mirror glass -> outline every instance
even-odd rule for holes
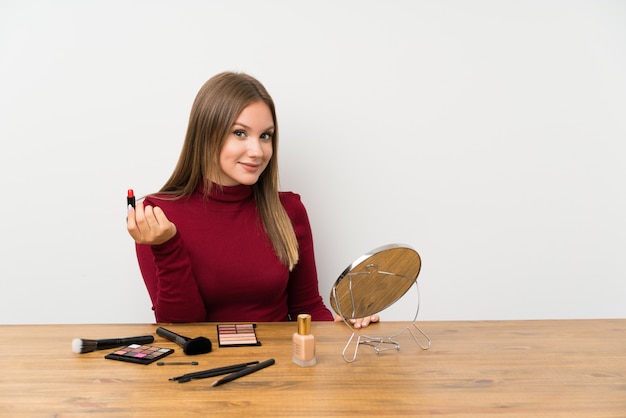
[[[373,250],[359,258],[346,268],[336,281],[331,291],[330,300],[331,305],[335,312],[346,319],[366,317],[378,313],[393,304],[405,294],[415,282],[421,267],[421,260],[419,254],[408,246],[397,244],[390,244]]]

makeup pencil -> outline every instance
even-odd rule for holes
[[[179,383],[183,383],[191,381],[193,379],[200,379],[222,375],[239,371],[249,366],[258,364],[258,361],[244,363],[215,368],[196,372],[188,373],[184,375],[168,379],[174,381],[178,381]]]
[[[213,382],[210,386],[216,386],[224,384],[262,369],[275,364],[275,359],[269,359],[254,366],[250,366],[243,369],[237,372],[235,372],[219,380]]]

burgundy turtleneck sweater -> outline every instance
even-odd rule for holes
[[[280,199],[293,224],[299,245],[299,261],[291,273],[277,258],[270,241],[261,224],[251,186],[223,187],[222,193],[213,188],[207,200],[200,187],[189,199],[167,200],[152,196],[145,199],[144,204],[161,207],[167,216],[177,227],[177,234],[163,245],[136,245],[139,266],[152,302],[157,322],[255,322],[284,321],[295,317],[300,313],[310,313],[313,320],[333,320],[333,316],[324,304],[319,292],[311,229],[306,211],[298,195],[290,192],[280,192]]]

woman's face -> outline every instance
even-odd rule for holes
[[[233,125],[225,141],[220,154],[220,169],[219,178],[211,180],[224,186],[249,185],[255,184],[268,164],[273,154],[272,137],[274,133],[274,123],[269,107],[263,102],[259,101],[251,104],[244,108]]]

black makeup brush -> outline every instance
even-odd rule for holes
[[[204,337],[190,338],[182,336],[161,327],[159,327],[155,330],[157,334],[171,341],[175,342],[183,348],[183,352],[188,355],[194,355],[208,353],[212,351],[212,343],[209,338]]]
[[[72,344],[72,350],[76,353],[88,353],[97,350],[108,349],[133,344],[149,344],[154,342],[154,337],[150,334],[145,336],[131,337],[126,338],[106,339],[93,340],[87,339],[73,339]]]

